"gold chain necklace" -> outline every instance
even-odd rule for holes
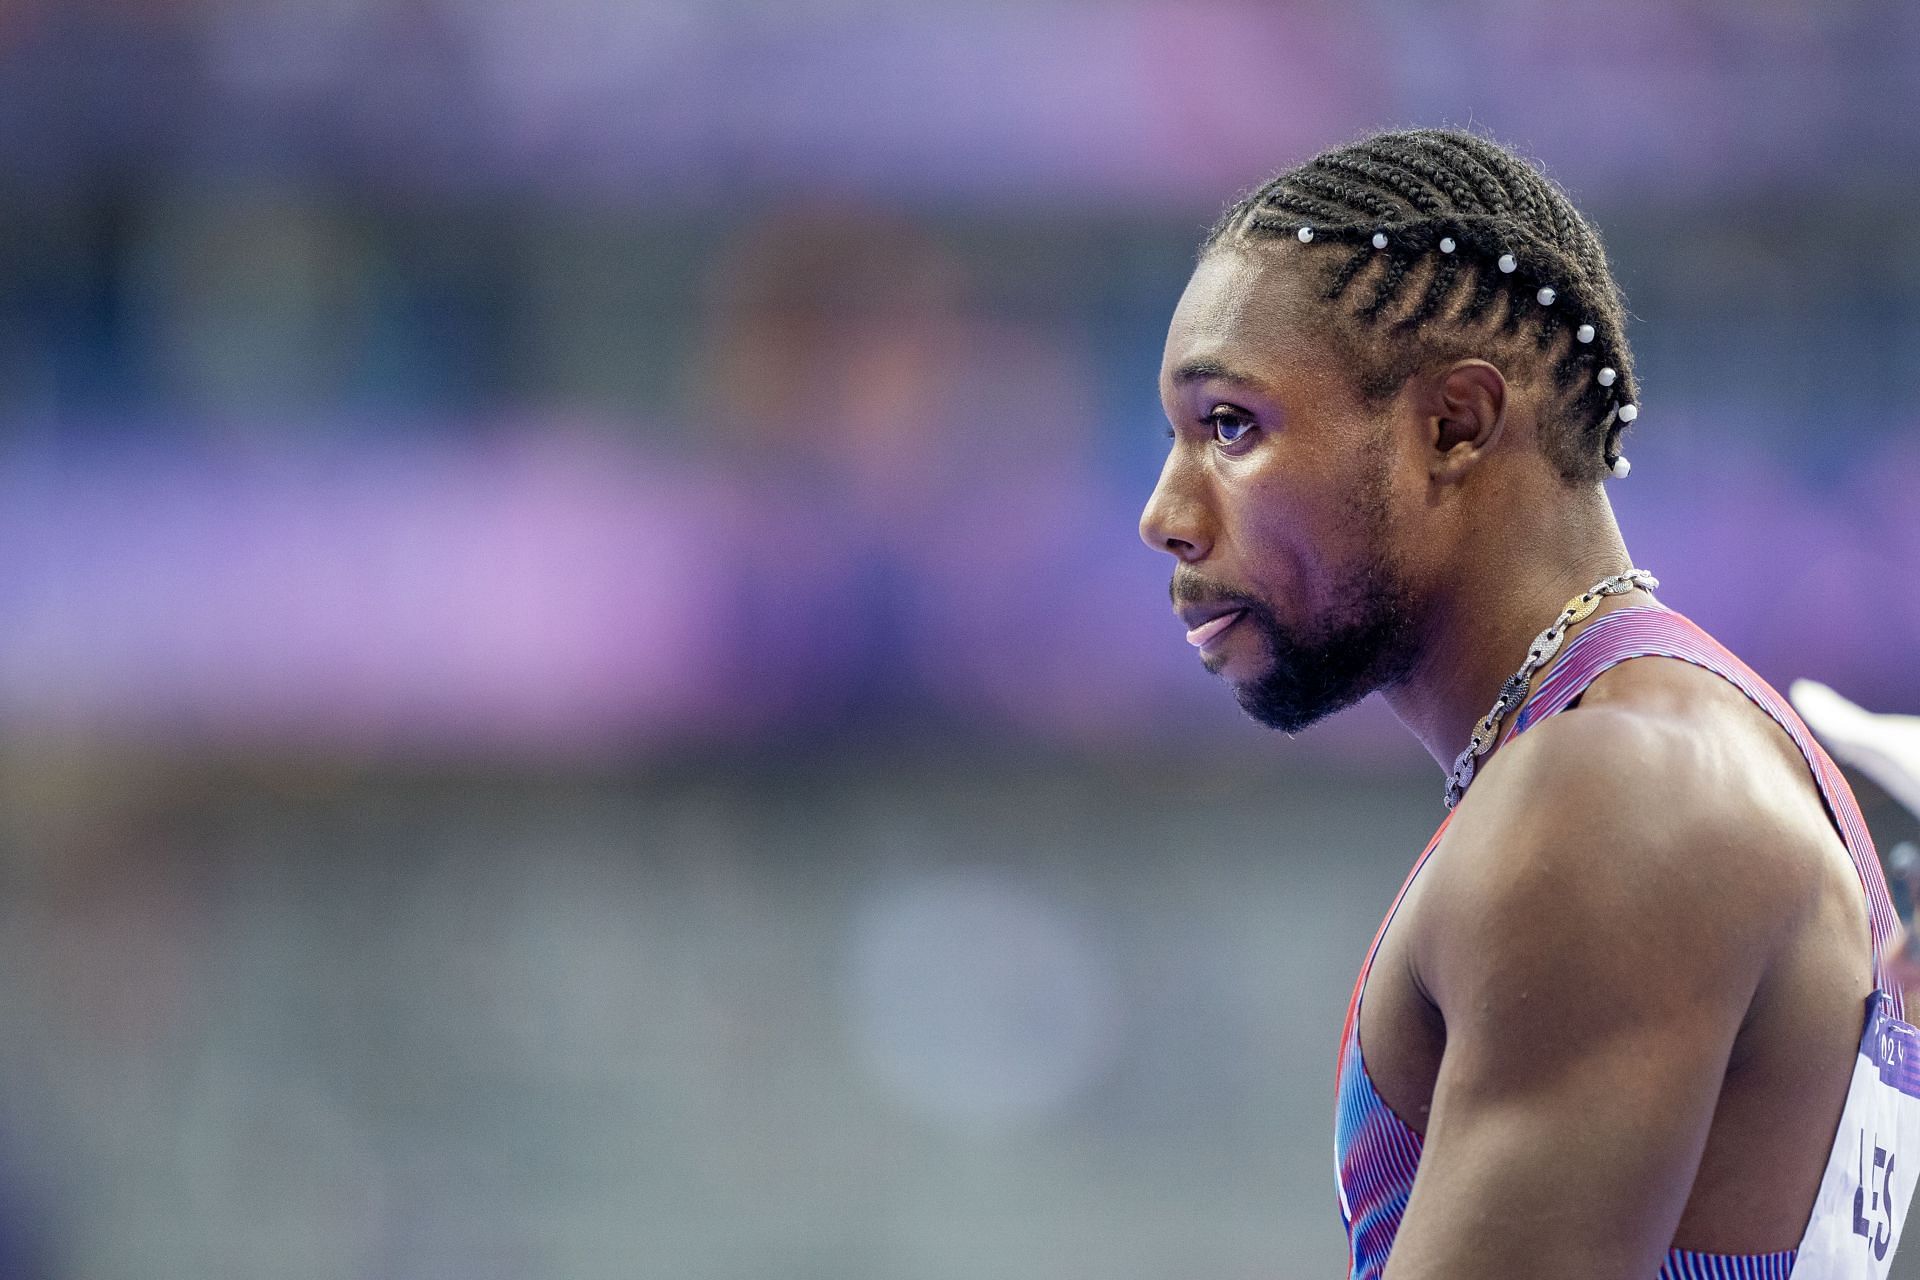
[[[1503,686],[1491,709],[1474,728],[1467,746],[1458,756],[1450,773],[1445,794],[1445,806],[1452,811],[1472,781],[1479,761],[1496,742],[1499,726],[1505,715],[1525,700],[1534,673],[1560,650],[1568,627],[1591,616],[1605,597],[1623,594],[1637,588],[1651,590],[1660,584],[1650,573],[1636,568],[1605,579],[1569,601],[1554,621],[1534,639],[1526,661]]]

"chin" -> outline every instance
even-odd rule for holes
[[[1371,562],[1353,575],[1338,606],[1311,620],[1283,622],[1268,603],[1245,595],[1233,597],[1246,609],[1246,617],[1201,654],[1204,668],[1228,684],[1243,711],[1257,722],[1291,735],[1301,731],[1363,700],[1370,693],[1396,685],[1413,670],[1421,645],[1413,594],[1385,561]]]
[[[1258,723],[1291,735],[1296,734],[1358,703],[1372,690],[1317,691],[1317,696],[1299,696],[1297,691],[1275,689],[1271,680],[1234,684],[1233,692],[1242,710]]]

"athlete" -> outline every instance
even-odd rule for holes
[[[1291,734],[1377,690],[1447,772],[1446,813],[1361,966],[1339,1060],[1335,1170],[1354,1277],[1424,1280],[1885,1276],[1920,1166],[1920,1040],[1883,975],[1882,954],[1897,927],[1871,842],[1846,783],[1783,699],[1694,624],[1654,599],[1655,578],[1631,561],[1602,486],[1628,470],[1621,437],[1639,408],[1621,301],[1596,234],[1558,189],[1504,148],[1463,132],[1389,132],[1315,157],[1234,203],[1208,236],[1171,321],[1159,381],[1172,445],[1139,527],[1145,542],[1175,558],[1170,595],[1201,661],[1257,720]]]

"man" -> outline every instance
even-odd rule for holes
[[[1846,784],[1779,696],[1690,622],[1655,602],[1622,543],[1602,482],[1627,472],[1620,436],[1639,411],[1621,304],[1597,236],[1560,191],[1507,151],[1471,134],[1420,131],[1383,134],[1318,156],[1243,197],[1211,232],[1170,325],[1160,383],[1173,444],[1139,527],[1146,543],[1173,556],[1172,600],[1202,661],[1258,720],[1291,733],[1378,690],[1449,775],[1447,815],[1378,934],[1357,983],[1341,1058],[1336,1159],[1354,1276],[1395,1280],[1747,1276],[1833,1279],[1885,1275],[1920,1162],[1920,1040],[1882,980],[1881,952],[1896,927],[1872,847]]]

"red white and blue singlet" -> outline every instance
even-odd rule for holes
[[[1841,773],[1782,696],[1698,627],[1673,610],[1655,604],[1623,608],[1597,617],[1567,645],[1518,715],[1509,737],[1568,707],[1597,675],[1628,659],[1657,655],[1689,661],[1729,681],[1785,729],[1808,762],[1857,872],[1869,907],[1875,990],[1868,999],[1853,1079],[1814,1208],[1798,1248],[1766,1255],[1722,1255],[1670,1250],[1654,1280],[1885,1280],[1920,1167],[1920,1032],[1905,1021],[1899,989],[1882,974],[1882,954],[1897,925],[1876,854],[1859,809]],[[1383,1102],[1367,1074],[1359,1041],[1359,1011],[1372,962],[1405,894],[1438,846],[1448,824],[1444,820],[1416,862],[1366,955],[1348,1010],[1339,1064],[1336,1127],[1336,1178],[1340,1207],[1350,1240],[1350,1280],[1377,1280],[1385,1270],[1421,1159],[1422,1139]]]

